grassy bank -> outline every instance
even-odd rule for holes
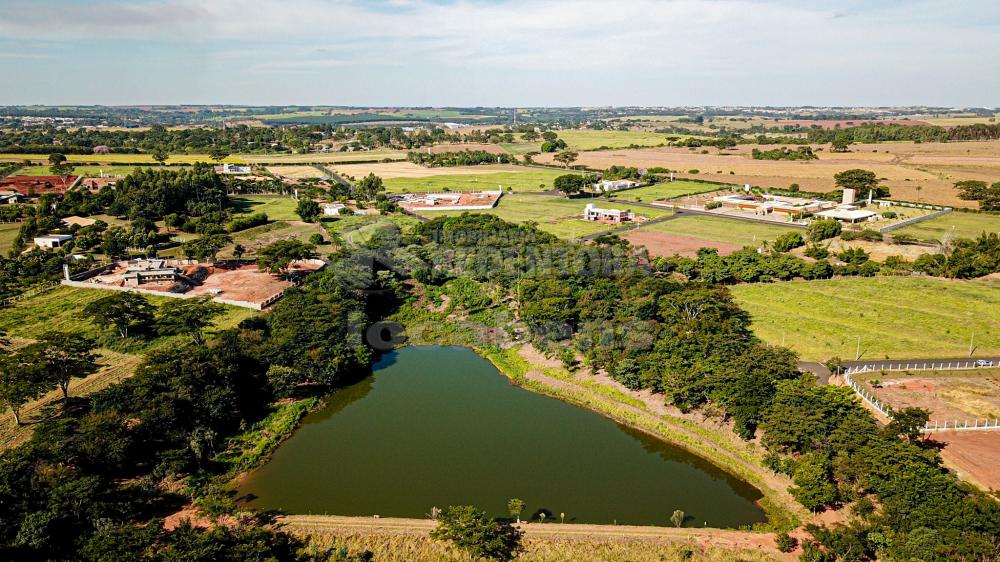
[[[322,406],[322,400],[316,396],[277,404],[270,414],[239,435],[227,439],[222,453],[216,456],[214,460],[226,468],[224,480],[229,480],[241,473],[261,465],[268,460],[281,442],[293,434],[304,415]]]
[[[735,475],[759,489],[765,495],[759,503],[766,513],[768,522],[755,528],[762,531],[789,530],[799,525],[803,510],[791,497],[774,488],[764,480],[771,473],[761,466],[762,453],[751,448],[734,446],[733,436],[682,418],[656,414],[647,410],[644,403],[614,388],[594,382],[574,380],[566,385],[552,385],[527,377],[528,372],[540,370],[547,376],[567,382],[574,377],[563,369],[543,368],[531,364],[518,354],[517,348],[501,349],[497,347],[478,348],[476,352],[488,359],[498,370],[518,385],[530,390],[553,397],[596,411],[621,423],[648,433],[699,456]]]

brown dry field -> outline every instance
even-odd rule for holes
[[[707,240],[700,238],[641,229],[635,229],[621,236],[633,245],[646,247],[651,256],[672,256],[676,254],[685,257],[696,257],[698,249],[705,247],[717,248],[720,255],[728,255],[737,250],[741,249],[742,245]]]
[[[817,125],[824,129],[835,129],[838,125],[842,128],[869,124],[888,125],[902,125],[906,126],[929,125],[929,123],[921,120],[897,119],[859,119],[837,120],[827,120],[798,119],[794,120],[785,120],[771,121],[775,127],[793,126],[810,127]]]
[[[526,168],[508,164],[429,168],[409,162],[394,162],[390,163],[352,164],[339,164],[331,167],[339,174],[347,175],[358,178],[372,173],[384,179],[397,178],[421,178],[433,176],[456,175],[465,175],[498,172],[524,172]]]
[[[455,143],[453,144],[442,144],[431,147],[432,153],[436,154],[452,152],[467,151],[484,151],[493,154],[508,154],[505,150],[497,144],[481,143]],[[426,152],[428,148],[416,149],[414,151],[422,151]]]
[[[756,186],[784,188],[795,182],[804,190],[824,192],[835,189],[833,177],[837,172],[853,168],[863,168],[875,172],[891,190],[894,199],[962,207],[975,207],[977,203],[958,199],[953,186],[956,181],[973,179],[991,182],[1000,181],[1000,141],[944,143],[893,143],[854,145],[850,153],[831,153],[825,144],[816,161],[783,161],[753,160],[750,155],[753,148],[772,149],[776,146],[742,145],[732,150],[722,151],[712,148],[690,150],[676,147],[580,152],[576,164],[603,169],[615,164],[646,167],[659,166],[679,170],[682,177],[739,184],[749,183]],[[553,154],[543,154],[536,157],[538,162],[553,163]],[[687,174],[689,169],[699,169],[699,174]]]
[[[843,241],[838,238],[829,242],[828,250],[832,253],[838,253],[848,248],[859,247],[869,254],[875,261],[883,261],[890,256],[899,256],[911,261],[925,254],[938,252],[939,248],[934,247],[913,245],[898,245],[885,242],[871,242],[859,240],[849,241]],[[804,257],[805,245],[790,252],[800,257]]]
[[[896,409],[911,407],[918,407],[930,410],[930,422],[973,419],[994,418],[1000,417],[1000,371],[994,369],[973,371],[952,371],[947,374],[917,375],[906,376],[873,374],[864,378],[869,381],[877,378],[881,383],[881,387],[873,390],[879,399]]]
[[[268,166],[267,170],[273,174],[297,179],[314,178],[318,178],[325,174],[313,166],[305,165],[290,165],[288,166]]]
[[[946,445],[940,452],[947,466],[957,472],[961,478],[969,480],[983,488],[993,490],[1000,490],[1000,431],[994,430],[984,431],[950,431],[934,433],[928,438]]]

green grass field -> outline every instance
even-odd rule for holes
[[[453,175],[430,176],[422,178],[390,178],[384,180],[387,192],[398,193],[440,192],[447,189],[454,192],[467,191],[496,190],[501,187],[506,191],[509,187],[516,192],[549,190],[553,188],[553,182],[555,178],[566,173],[558,170],[548,170],[525,167],[524,171]]]
[[[102,172],[106,175],[127,175],[136,169],[143,166],[130,166],[126,165],[112,166],[100,166],[84,165],[74,167],[73,174],[89,177],[98,177]],[[52,175],[50,166],[46,165],[36,165],[22,168],[17,171],[15,175],[34,176],[41,176]]]
[[[0,254],[6,255],[11,248],[14,241],[20,229],[21,223],[0,223]]]
[[[299,154],[238,154],[240,161],[251,163],[278,164],[337,163],[364,162],[387,160],[398,161],[406,160],[406,151],[388,150],[380,150],[376,151],[338,152]]]
[[[743,245],[753,245],[765,240],[771,240],[784,233],[794,229],[779,225],[704,216],[685,216],[677,219],[651,225],[642,228],[667,233],[701,238],[710,241]],[[804,229],[795,229],[803,233]]]
[[[718,190],[720,186],[711,184],[682,180],[659,184],[613,193],[613,198],[630,201],[651,202],[660,199],[665,199]]]
[[[49,291],[29,298],[3,310],[0,314],[0,330],[18,338],[35,338],[49,330],[83,333],[92,337],[96,336],[99,330],[90,320],[82,315],[82,311],[88,304],[114,293],[106,290],[61,286]],[[215,321],[216,328],[225,329],[234,327],[242,320],[257,313],[253,310],[226,305],[226,313]],[[148,297],[153,304],[158,306],[169,300],[169,297]],[[150,344],[162,345],[167,340],[181,336],[151,339]]]
[[[305,242],[314,234],[321,232],[320,224],[292,224],[282,221],[277,221],[231,234],[233,245],[240,244],[246,248],[248,255],[252,255],[256,248],[262,247],[275,241],[285,239],[296,239]],[[221,251],[219,255],[228,256],[232,254],[232,245]]]
[[[331,235],[342,240],[347,246],[362,244],[366,242],[381,229],[394,224],[400,231],[405,232],[409,230],[415,225],[419,223],[418,219],[407,215],[395,214],[389,216],[375,215],[354,215],[339,217],[334,219],[326,218],[321,223]]]
[[[667,135],[641,131],[610,131],[588,130],[558,130],[557,135],[567,143],[570,149],[577,150],[594,150],[602,147],[613,148],[625,148],[633,145],[651,147],[665,144]]]
[[[514,194],[503,196],[496,207],[487,211],[473,211],[477,213],[494,214],[507,221],[518,223],[533,221],[537,223],[539,228],[562,238],[574,238],[610,229],[614,226],[601,223],[584,221],[580,218],[586,203],[593,201],[600,206],[600,199],[568,199],[554,196]],[[637,214],[651,218],[655,218],[670,215],[671,211],[666,209],[662,210],[641,208],[633,209]],[[461,215],[463,211],[428,211],[420,213],[431,218],[442,215]]]
[[[803,359],[822,360],[834,357],[851,360],[855,358],[858,335],[862,338],[863,359],[960,357],[967,356],[970,340],[974,333],[979,355],[1000,353],[1000,320],[994,311],[1000,310],[1000,281],[958,281],[919,277],[874,277],[738,285],[731,288],[739,304],[752,314],[754,333],[771,344],[784,344],[798,352]]]
[[[244,195],[230,197],[230,204],[235,215],[244,214],[251,214],[261,212],[266,213],[270,220],[291,220],[298,221],[302,219],[295,213],[297,201],[290,197],[277,195]]]
[[[975,238],[983,232],[1000,232],[1000,215],[992,215],[963,212],[952,212],[941,216],[930,219],[893,231],[894,234],[900,233],[910,235],[922,240],[934,240],[939,241],[949,235],[955,238]]]
[[[96,162],[116,164],[156,164],[151,154],[116,154],[66,154],[68,162]],[[198,162],[214,163],[208,155],[200,154],[171,154],[166,163],[167,165],[174,164],[192,164]],[[37,161],[47,161],[49,154],[1,154],[0,161],[22,161],[26,159]],[[232,155],[223,160],[227,162],[245,162],[241,155]]]

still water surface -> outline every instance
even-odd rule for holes
[[[383,356],[367,379],[333,394],[326,408],[305,418],[302,427],[277,450],[269,463],[249,475],[239,488],[254,507],[295,513],[424,517],[434,505],[473,504],[497,516],[506,515],[506,501],[514,496],[526,501],[525,519],[545,510],[550,521],[565,512],[567,522],[669,525],[671,512],[679,508],[689,515],[685,525],[731,527],[765,520],[755,501],[761,498],[759,491],[700,458],[585,409],[514,386],[486,360],[467,349],[455,347],[407,347]]]

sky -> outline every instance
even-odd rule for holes
[[[1000,106],[1000,0],[811,0],[371,0],[99,0],[0,0],[0,104],[181,104],[412,106],[623,106],[756,105],[884,106],[927,105],[954,107]]]

